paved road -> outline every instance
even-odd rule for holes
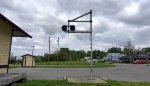
[[[146,66],[145,64],[116,64],[115,63],[116,67],[106,68],[94,68],[93,72],[94,76],[99,76],[105,79],[117,80],[122,81],[128,81],[141,82],[145,81],[146,82],[150,82],[150,66]],[[9,72],[12,73],[26,73],[27,75],[27,79],[43,79],[54,80],[63,79],[64,76],[89,76],[90,74],[90,70],[87,68],[16,68],[14,69],[10,69]]]

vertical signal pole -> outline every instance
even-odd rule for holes
[[[90,10],[90,38],[91,44],[90,42],[91,46],[91,80],[93,76],[93,60],[92,47],[93,49],[92,44],[92,10]]]
[[[48,61],[50,61],[50,36],[49,39],[49,50]]]

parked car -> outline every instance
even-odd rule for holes
[[[85,60],[88,62],[92,62],[90,61],[94,62],[98,62],[98,60],[96,59],[92,59],[94,60]]]
[[[134,62],[136,64],[145,64],[146,62],[147,61],[143,59],[139,59]]]

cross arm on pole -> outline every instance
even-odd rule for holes
[[[78,19],[91,13],[91,12],[92,11],[88,12],[72,20],[70,21],[74,21]]]
[[[68,22],[93,22],[90,20],[78,20],[72,21],[74,20],[68,20]]]
[[[91,31],[70,31],[67,33],[91,33]]]

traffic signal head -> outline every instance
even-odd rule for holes
[[[68,30],[73,31],[75,31],[75,26],[74,25],[66,26],[68,25],[64,25],[61,27],[62,31],[67,32]]]
[[[62,31],[67,32],[67,25],[64,25],[61,27]]]
[[[70,28],[71,31],[75,31],[75,26],[73,25],[71,25]]]

